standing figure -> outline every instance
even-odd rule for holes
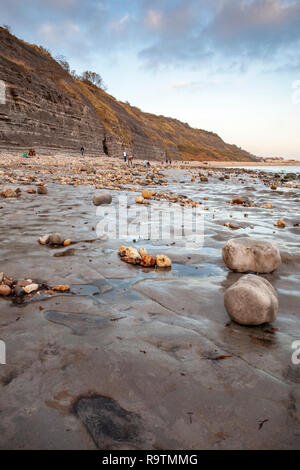
[[[81,147],[81,155],[84,156],[85,151],[84,147]]]
[[[127,153],[125,150],[123,153],[123,157],[125,164],[127,160]]]

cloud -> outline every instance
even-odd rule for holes
[[[144,21],[146,26],[151,30],[159,30],[162,26],[162,16],[161,12],[154,10],[150,9],[152,10],[148,10],[145,16]]]
[[[173,82],[170,85],[171,89],[180,90],[189,90],[202,89],[209,86],[216,86],[222,84],[221,80],[216,78],[212,78],[212,79],[200,81],[188,81],[190,80]]]
[[[207,61],[203,62],[204,55],[211,63],[213,58],[219,61],[234,59],[243,70],[251,61],[272,61],[278,53],[284,54],[287,49],[293,47],[295,55],[299,57],[300,27],[300,0],[274,0],[216,0],[212,2],[205,0],[198,2],[191,0],[185,0],[185,2],[177,2],[176,7],[170,8],[165,12],[151,44],[140,51],[140,57],[147,62],[149,66],[156,66],[161,62],[167,61],[174,64],[178,64],[178,62],[193,63],[200,66],[207,65]]]
[[[77,39],[80,33],[80,29],[79,25],[74,23],[71,21],[67,21],[60,24],[50,23],[46,23],[41,25],[39,29],[39,33],[42,39],[48,43],[59,43],[63,40],[74,39],[74,35]]]
[[[130,20],[130,16],[127,12],[120,20],[112,22],[110,25],[111,29],[116,32],[121,32],[125,28],[127,24]]]
[[[158,69],[183,65],[200,69],[229,71],[243,73],[251,64],[276,69],[292,68],[296,71],[300,66],[300,0],[129,0],[30,0],[23,2],[16,0],[9,0],[1,5],[2,22],[12,26],[14,32],[26,40],[41,43],[46,47],[56,46],[60,40],[65,54],[69,52],[80,58],[83,50],[91,55],[100,54],[108,56],[118,53],[135,53],[145,67]]]

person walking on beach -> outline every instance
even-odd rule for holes
[[[123,157],[125,164],[127,160],[127,153],[125,150],[123,153]]]
[[[133,166],[133,155],[131,155],[127,157],[128,162],[128,166]]]
[[[81,155],[84,156],[85,150],[83,146],[81,148]]]

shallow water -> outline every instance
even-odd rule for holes
[[[125,240],[97,240],[90,244],[86,240],[95,240],[98,217],[92,203],[93,187],[59,185],[48,181],[48,195],[31,195],[24,193],[17,199],[1,199],[0,248],[1,270],[15,279],[30,278],[50,285],[69,284],[71,293],[39,296],[17,305],[8,299],[0,298],[1,338],[7,346],[7,364],[0,367],[0,447],[5,448],[70,448],[91,449],[101,446],[101,439],[84,425],[90,413],[102,416],[102,397],[108,397],[129,413],[133,413],[138,430],[128,442],[109,437],[110,448],[197,449],[253,448],[257,449],[300,448],[300,366],[291,364],[292,342],[300,337],[300,306],[299,297],[300,261],[299,220],[299,189],[283,188],[273,192],[251,173],[239,173],[236,169],[213,172],[208,182],[191,182],[192,171],[168,170],[168,184],[153,188],[158,191],[168,190],[200,201],[204,216],[204,243],[184,244],[188,240],[170,241],[137,240],[130,243],[137,247],[146,247],[151,254],[165,253],[174,261],[170,271],[128,265],[120,260],[116,251]],[[278,291],[280,308],[276,323],[259,327],[243,327],[229,321],[223,303],[223,292],[241,276],[229,271],[222,262],[221,249],[227,240],[239,236],[262,237],[277,243],[284,263],[273,273],[265,276]],[[38,236],[56,231],[77,242],[66,256],[60,256],[71,248],[51,248],[37,244]],[[87,407],[87,415],[71,413],[72,404],[90,393],[100,397]],[[238,195],[248,196],[257,207],[236,207],[226,203]],[[288,223],[284,230],[273,226],[280,216]],[[134,208],[137,193],[128,192],[129,205]],[[240,224],[241,229],[233,230],[223,225],[228,221]],[[261,209],[261,204],[273,202],[273,210]],[[112,191],[114,207],[121,192]],[[226,172],[231,179],[222,181],[218,178]],[[151,205],[159,207],[161,202],[151,201]],[[267,420],[260,430],[258,423]],[[215,360],[220,356],[229,356],[222,360]],[[289,172],[297,172],[294,166]]]

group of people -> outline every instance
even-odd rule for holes
[[[133,166],[133,158],[134,158],[132,154],[128,156],[126,151],[123,151],[123,159],[125,163],[128,163],[128,166]],[[168,155],[167,151],[166,150],[165,157],[165,163],[171,165],[171,159]],[[143,162],[143,166],[148,167],[150,167],[150,162],[146,160]],[[85,152],[85,148],[82,146],[80,150],[82,157],[84,156]],[[163,165],[163,162],[162,163]]]
[[[128,166],[132,166],[133,164],[133,157],[134,159],[133,155],[127,155],[127,153],[125,150],[123,153],[123,157],[125,164],[127,161],[128,165]]]

